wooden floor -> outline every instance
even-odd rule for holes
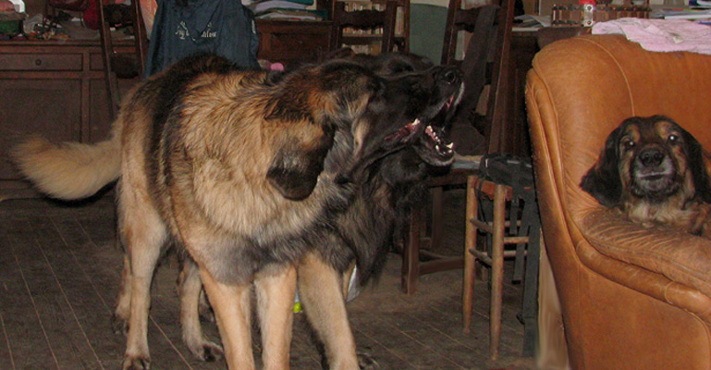
[[[67,206],[43,200],[11,200],[0,202],[0,369],[120,369],[125,343],[124,334],[113,334],[110,319],[117,294],[122,254],[114,245],[114,207],[110,195],[80,206]],[[383,277],[377,286],[364,290],[358,298],[349,303],[350,319],[360,350],[369,352],[384,369],[533,369],[533,359],[521,357],[523,327],[516,318],[521,303],[521,285],[505,284],[501,358],[498,362],[488,361],[488,292],[484,282],[477,285],[473,331],[465,335],[461,329],[461,270],[422,276],[417,294],[407,296],[399,290],[400,255],[392,254]],[[176,290],[176,263],[170,260],[161,266],[154,285],[149,335],[153,369],[225,369],[225,362],[204,363],[194,360],[180,339]],[[293,369],[320,369],[320,360],[302,314],[296,314],[291,364]],[[455,241],[448,247],[457,254],[461,252],[459,220],[448,233]],[[219,340],[214,323],[203,323],[210,338]],[[457,221],[458,213],[454,210],[447,215]]]

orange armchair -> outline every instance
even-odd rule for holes
[[[711,240],[658,227],[648,229],[621,219],[617,214],[601,206],[579,187],[580,179],[596,160],[608,134],[627,117],[662,114],[672,117],[697,138],[707,150],[711,148],[711,56],[684,52],[662,53],[649,52],[617,35],[592,36],[588,35],[552,43],[538,53],[527,77],[526,95],[537,180],[537,187],[545,242],[560,301],[570,363],[574,369],[599,370],[652,369],[669,370],[711,369]]]

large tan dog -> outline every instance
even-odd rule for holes
[[[263,343],[264,369],[288,369],[296,264],[310,278],[304,290],[320,291],[319,277],[338,282],[327,250],[313,250],[314,228],[327,227],[350,203],[372,164],[411,145],[425,142],[444,158],[451,157],[451,150],[439,143],[428,123],[461,92],[461,76],[445,68],[385,80],[358,64],[340,61],[308,66],[278,77],[261,71],[241,71],[217,56],[192,57],[139,85],[126,99],[110,140],[94,145],[71,143],[57,145],[35,138],[17,147],[14,156],[23,173],[48,195],[63,199],[85,198],[118,178],[118,205],[120,234],[127,253],[122,291],[115,315],[129,323],[124,369],[147,369],[151,361],[147,344],[147,320],[150,303],[150,283],[159,258],[167,246],[178,245],[190,256],[182,277],[183,293],[194,294],[194,299],[182,299],[181,316],[188,345],[199,357],[208,358],[220,353],[220,347],[204,339],[194,321],[201,279],[214,310],[230,369],[253,369],[250,287],[255,286]],[[328,353],[332,368],[357,369],[355,350],[353,342],[347,322],[328,318],[343,315],[312,298],[310,319],[328,348],[347,348],[349,353]]]

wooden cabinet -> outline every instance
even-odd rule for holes
[[[55,141],[66,141],[95,142],[107,137],[110,126],[110,119],[100,46],[98,42],[57,41],[0,41],[0,199],[37,196],[28,183],[24,182],[8,160],[8,150],[18,139],[30,134],[38,134]],[[120,87],[124,92],[138,80],[120,80]],[[127,44],[116,47],[118,52],[133,52],[133,47]]]
[[[291,21],[257,20],[257,27],[260,41],[258,58],[268,60],[272,62],[281,62],[288,65],[306,61],[314,61],[328,51],[330,33],[331,29],[331,21]]]

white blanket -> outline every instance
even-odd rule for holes
[[[711,54],[711,27],[683,19],[652,19],[630,18],[623,18],[604,22],[600,22],[593,25],[592,34],[624,34],[628,40],[639,43],[645,49],[650,51],[661,52],[686,51],[707,54]]]

